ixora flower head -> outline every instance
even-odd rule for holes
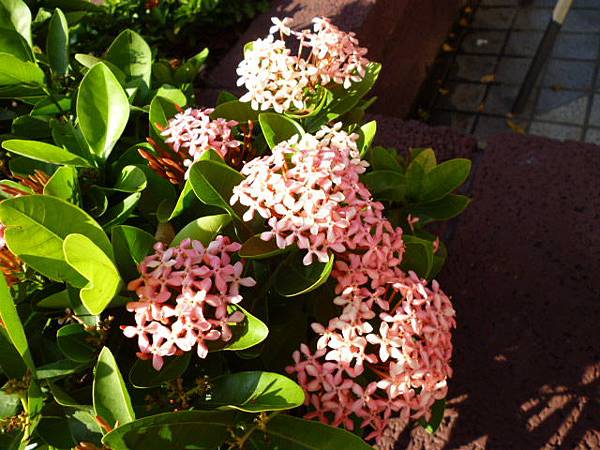
[[[211,119],[210,115],[215,111],[211,108],[198,109],[188,108],[175,115],[161,133],[165,139],[165,143],[170,145],[173,150],[178,153],[183,153],[183,164],[188,168],[208,150],[212,149],[225,159],[231,150],[238,147],[242,144],[234,137],[233,128],[238,125],[238,122],[221,118]]]
[[[208,352],[207,341],[219,341],[228,342],[232,337],[231,324],[242,322],[245,317],[240,310],[231,313],[230,307],[241,302],[240,286],[255,286],[255,281],[251,278],[242,276],[244,265],[242,261],[232,262],[232,254],[240,249],[240,244],[232,242],[228,237],[219,236],[206,247],[199,241],[186,239],[177,247],[167,248],[161,243],[154,244],[155,253],[145,258],[138,268],[142,276],[129,283],[128,288],[138,295],[139,301],[127,303],[127,310],[135,314],[135,325],[122,326],[123,333],[130,338],[137,337],[139,349],[138,357],[142,359],[152,359],[154,369],[160,370],[164,363],[163,358],[196,349],[199,358],[205,358]]]
[[[296,32],[290,28],[292,21],[288,18],[280,19],[272,18],[273,25],[267,38],[255,40],[246,48],[244,56],[237,69],[239,77],[237,84],[246,88],[248,92],[239,99],[243,102],[250,102],[253,109],[260,110],[274,109],[277,113],[290,110],[301,111],[307,109],[307,99],[316,92],[318,86],[326,86],[333,82],[347,89],[355,82],[362,80],[369,62],[364,56],[368,50],[359,46],[354,34],[341,31],[326,18],[313,18],[313,28]],[[297,48],[290,49],[285,40],[286,36],[297,41]]]

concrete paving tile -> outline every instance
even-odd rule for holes
[[[569,91],[565,90],[555,91],[551,89],[543,88],[539,95],[535,113],[534,120],[551,121],[555,121],[570,124],[583,125],[584,123],[588,105],[588,94],[580,91]]]
[[[510,112],[519,91],[519,86],[495,85],[494,86],[490,86],[484,103],[484,110],[486,113],[504,115]],[[535,90],[531,95],[527,104],[522,114],[527,115],[531,112],[535,97]]]
[[[450,83],[446,88],[450,90],[448,95],[440,95],[436,103],[436,108],[473,112],[477,112],[485,95],[486,90],[486,86],[481,84],[465,83]]]
[[[600,94],[596,94],[593,98],[592,103],[592,107],[590,113],[589,121],[588,126],[596,127],[600,127]]]
[[[486,140],[492,136],[504,133],[516,132],[509,126],[506,117],[500,117],[481,115],[475,125],[474,135],[481,139]],[[518,119],[513,119],[514,122],[523,129],[526,129],[527,125],[527,121]]]
[[[517,11],[517,7],[499,7],[487,8],[484,6],[477,10],[473,24],[473,28],[499,29],[504,30],[510,28],[514,17]]]
[[[512,30],[504,52],[505,55],[520,56],[528,56],[530,57],[534,55],[537,49],[543,34],[541,31],[516,31]]]
[[[554,57],[565,58],[570,58],[590,60],[594,60],[598,57],[600,49],[600,34],[596,35],[573,33],[561,33],[558,37],[554,47],[553,54]]]
[[[595,63],[591,61],[571,61],[556,59],[551,59],[548,63],[546,71],[542,83],[545,87],[556,86],[565,89],[589,89],[592,87],[595,67]]]
[[[582,137],[583,128],[569,125],[562,125],[544,122],[540,122],[534,121],[529,128],[529,133],[533,135],[547,137],[559,140],[580,140]]]
[[[478,81],[485,75],[493,73],[497,62],[497,57],[493,56],[457,55],[455,62],[451,70],[449,75],[451,79],[459,80]]]
[[[543,9],[521,8],[518,13],[513,26],[514,29],[531,30],[545,30],[549,22],[552,15],[552,9]]]
[[[461,44],[461,51],[465,53],[496,54],[496,55],[500,54],[506,38],[507,32],[503,31],[474,30],[466,35]]]
[[[527,58],[501,57],[496,74],[496,81],[500,83],[514,84],[519,85],[522,83],[532,59]]]
[[[572,9],[568,15],[563,27],[564,31],[583,32],[600,32],[600,10],[584,10]]]
[[[456,112],[452,112],[437,110],[432,113],[431,118],[431,123],[438,125],[447,126],[463,133],[470,133],[472,130],[476,114],[471,114]]]
[[[589,128],[586,133],[585,140],[587,142],[596,144],[600,145],[600,128]]]

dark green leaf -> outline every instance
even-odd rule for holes
[[[250,259],[263,259],[272,257],[285,252],[289,250],[289,248],[280,249],[276,244],[274,239],[267,241],[261,240],[260,233],[253,236],[242,244],[242,247],[239,251],[240,257]]]
[[[471,200],[467,197],[463,195],[450,194],[434,202],[424,204],[420,204],[411,209],[411,214],[418,217],[430,220],[449,220],[462,213],[469,204]]]
[[[144,39],[138,34],[130,29],[126,29],[119,34],[112,43],[104,56],[105,60],[110,62],[120,69],[125,75],[127,81],[138,80],[142,82],[140,85],[143,97],[150,87],[152,57],[150,48]]]
[[[81,324],[74,323],[63,326],[57,331],[57,345],[64,355],[71,360],[79,364],[92,362],[95,359],[97,350],[90,342],[93,336],[85,330]]]
[[[204,64],[208,56],[209,52],[208,48],[203,49],[203,50],[187,60],[175,71],[175,83],[192,83],[195,79],[199,72],[204,66]]]
[[[78,204],[80,197],[78,178],[78,173],[76,168],[68,166],[64,166],[58,168],[44,187],[43,191],[44,195],[49,195],[57,197],[74,204]]]
[[[5,28],[2,28],[2,32],[0,34],[0,53],[8,53],[23,61],[29,61],[33,62],[35,61],[32,50],[29,43],[16,31]],[[1,24],[2,19],[0,19]]]
[[[66,359],[57,361],[38,367],[37,372],[37,377],[39,380],[46,379],[55,379],[67,376],[78,372],[87,367],[87,365],[70,359]]]
[[[457,158],[443,163],[430,170],[424,180],[423,187],[420,197],[424,202],[432,202],[442,198],[462,185],[468,177],[471,169],[471,161],[467,159]]]
[[[258,118],[263,134],[268,145],[272,149],[279,143],[290,138],[295,135],[304,136],[304,131],[298,123],[291,119],[283,115],[275,113],[261,113]]]
[[[67,21],[63,13],[60,9],[56,8],[49,23],[46,45],[46,51],[49,64],[54,73],[61,75],[66,75],[69,65],[69,29]]]
[[[136,278],[139,274],[136,268],[152,250],[152,248],[156,241],[152,235],[138,228],[125,225],[120,225],[112,228],[111,233],[113,248],[117,265],[124,278],[129,280]]]
[[[221,118],[229,120],[234,120],[242,124],[248,121],[254,121],[258,120],[258,112],[252,109],[249,103],[244,103],[237,100],[233,100],[218,105],[215,109],[211,116],[212,119]]]
[[[152,366],[152,360],[136,360],[129,374],[129,380],[132,385],[138,388],[149,388],[159,386],[169,381],[179,377],[188,369],[192,354],[190,351],[180,356],[173,356],[165,358],[164,364],[160,371],[156,371]]]
[[[445,399],[441,399],[436,401],[433,405],[431,410],[432,414],[431,418],[429,422],[425,421],[423,418],[419,419],[419,424],[424,428],[430,433],[435,433],[439,427],[444,416],[446,401]]]
[[[404,235],[405,246],[405,251],[402,262],[402,268],[405,270],[411,270],[415,272],[422,278],[428,278],[431,272],[433,265],[433,244],[431,241],[423,239],[410,235]]]
[[[53,294],[52,294],[38,302],[36,305],[39,308],[60,309],[64,309],[70,307],[69,294],[66,289]]]
[[[68,421],[65,417],[57,416],[48,416],[44,415],[41,419],[36,428],[37,434],[41,437],[43,441],[50,445],[59,449],[64,449],[71,448],[77,444],[71,436],[69,428]]]
[[[328,263],[314,262],[306,267],[303,262],[303,252],[297,252],[287,259],[277,273],[274,285],[276,291],[281,295],[285,297],[291,297],[301,295],[307,293],[316,289],[326,282],[334,266],[334,257],[331,253]]]
[[[127,197],[123,200],[107,210],[103,218],[103,227],[107,230],[111,230],[112,227],[122,224],[129,218],[136,206],[142,196],[141,192],[135,192]]]
[[[361,180],[365,183],[378,200],[388,200],[401,202],[404,200],[406,192],[406,179],[401,173],[390,170],[378,170],[376,171],[369,172],[361,176]]]

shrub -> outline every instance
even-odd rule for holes
[[[12,42],[0,55],[12,63],[0,66],[0,94],[36,105],[12,123],[12,134],[1,142],[9,158],[0,185],[1,260],[4,277],[0,277],[0,348],[2,352],[2,447],[36,444],[62,448],[162,449],[167,448],[317,448],[325,450],[371,448],[391,449],[406,423],[412,418],[433,431],[441,420],[451,367],[451,333],[456,323],[451,301],[433,279],[444,263],[447,251],[438,237],[424,229],[429,223],[457,216],[470,200],[453,192],[469,177],[470,161],[459,159],[438,163],[432,149],[414,149],[407,155],[373,145],[377,123],[363,121],[381,65],[369,61],[353,35],[342,32],[325,19],[316,18],[312,30],[292,31],[288,20],[275,20],[269,37],[247,45],[237,73],[248,92],[239,99],[223,91],[215,108],[197,108],[183,91],[169,84],[156,89],[144,40],[131,30],[120,35],[101,59],[81,58],[90,66],[75,89],[56,91],[53,83],[73,68],[51,50],[56,38],[51,33],[46,56],[32,54],[27,25],[10,22]],[[58,9],[52,18],[65,39],[66,28]],[[283,38],[301,41],[299,53],[290,52]]]

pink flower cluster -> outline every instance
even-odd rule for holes
[[[230,149],[239,147],[241,143],[233,136],[233,127],[237,126],[238,122],[232,120],[228,121],[222,118],[211,119],[210,115],[215,111],[211,108],[198,109],[188,108],[170,119],[167,127],[160,133],[166,138],[165,143],[169,144],[174,151],[178,153],[182,150],[186,152],[183,164],[188,168],[209,149],[215,150],[224,159]]]
[[[392,449],[398,427],[394,418],[405,420],[427,416],[433,403],[446,395],[446,380],[452,373],[449,363],[452,355],[451,331],[455,324],[452,304],[435,281],[430,287],[413,273],[406,274],[400,267],[404,251],[402,228],[393,227],[383,215],[383,205],[374,201],[369,191],[359,178],[366,164],[360,161],[355,135],[348,135],[338,124],[332,128],[325,127],[314,136],[295,137],[274,147],[272,155],[251,161],[241,171],[248,177],[235,188],[231,203],[239,202],[249,208],[243,219],[250,220],[256,212],[267,220],[271,230],[261,236],[264,240],[274,239],[280,249],[293,244],[307,251],[304,262],[310,265],[315,255],[319,261],[327,261],[330,253],[335,253],[336,263],[332,276],[337,282],[334,303],[342,308],[340,315],[330,320],[327,326],[313,323],[313,330],[320,336],[314,354],[305,344],[293,355],[295,364],[287,369],[295,374],[308,395],[307,400],[314,410],[306,416],[352,430],[356,419],[371,430],[368,439],[375,439],[379,449]]]
[[[307,94],[314,94],[317,85],[326,86],[332,82],[348,88],[355,82],[362,80],[369,62],[364,56],[368,50],[359,46],[354,34],[341,31],[326,18],[313,18],[313,30],[292,31],[290,27],[291,19],[287,18],[280,20],[272,17],[273,24],[268,37],[254,41],[246,50],[244,56],[237,69],[238,79],[238,87],[244,85],[248,91],[239,100],[243,102],[250,102],[254,110],[266,110],[271,108],[280,113],[292,109],[299,111],[306,109]],[[284,40],[287,35],[298,40],[298,51],[294,56]],[[273,35],[279,33],[279,40]]]
[[[333,128],[324,127],[314,135],[306,134],[301,137],[296,136],[277,145],[269,156],[254,159],[247,163],[241,171],[247,178],[234,188],[231,204],[240,203],[248,208],[242,219],[250,221],[256,212],[267,221],[271,230],[262,234],[261,238],[266,241],[274,238],[278,247],[284,248],[295,243],[300,249],[307,250],[303,264],[310,265],[314,257],[321,262],[328,262],[330,251],[340,252],[360,246],[365,241],[374,242],[383,237],[382,230],[387,226],[380,221],[383,205],[372,201],[370,191],[359,181],[359,175],[364,172],[366,163],[360,160],[356,142],[358,135],[345,133],[338,122]],[[365,228],[365,223],[374,224],[374,233]],[[392,240],[399,238],[389,234]]]
[[[252,287],[256,282],[251,278],[242,276],[244,268],[243,261],[232,262],[232,253],[237,252],[241,246],[226,237],[219,236],[206,247],[199,241],[186,239],[177,247],[166,248],[162,242],[154,245],[155,253],[145,258],[139,267],[141,277],[130,282],[128,288],[138,294],[139,300],[127,304],[127,310],[135,313],[135,325],[121,327],[126,337],[137,337],[139,349],[138,357],[142,359],[152,359],[153,368],[160,370],[164,363],[164,357],[190,352],[195,347],[199,358],[205,358],[208,352],[207,341],[219,341],[228,342],[232,337],[231,324],[242,322],[246,316],[240,311],[230,312],[230,307],[239,303],[243,299],[239,292],[240,286]]]

